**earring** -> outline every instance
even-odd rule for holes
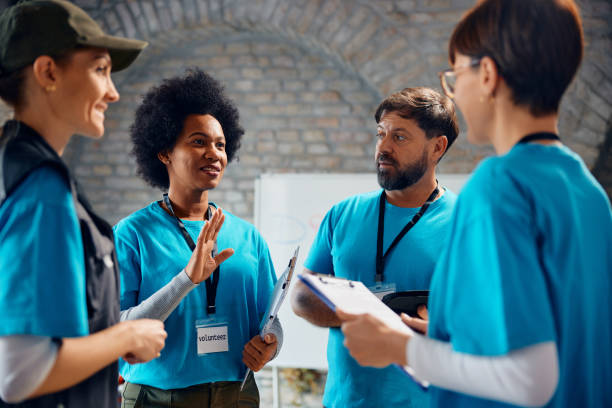
[[[52,85],[48,85],[45,87],[45,91],[48,92],[52,92],[56,91],[56,85],[54,84],[50,84]]]

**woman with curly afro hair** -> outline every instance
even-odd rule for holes
[[[123,407],[157,406],[259,407],[258,389],[251,373],[243,389],[240,384],[247,367],[257,372],[276,355],[282,340],[281,326],[277,321],[272,332],[261,339],[258,333],[260,321],[276,281],[276,277],[267,245],[255,228],[208,200],[208,192],[221,182],[226,166],[235,156],[244,133],[236,106],[225,94],[220,83],[200,69],[192,69],[182,76],[167,79],[147,93],[137,111],[130,131],[139,175],[152,186],[166,191],[163,198],[121,220],[114,229],[121,274],[121,320],[145,317],[164,320],[168,336],[163,354],[153,362],[131,366],[120,360],[120,370],[127,383],[123,393]]]

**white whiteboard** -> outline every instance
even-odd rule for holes
[[[334,204],[352,195],[380,189],[375,173],[361,174],[264,174],[255,180],[255,224],[269,246],[275,269],[278,275],[283,272],[296,246],[301,245],[296,267],[296,274],[303,270],[303,265],[323,217]],[[293,314],[290,304],[290,292],[278,314],[283,326],[284,337],[283,348],[271,365],[283,367],[295,367],[327,370],[326,352],[328,329],[316,327]],[[439,183],[458,193],[469,176],[464,174],[438,175]]]

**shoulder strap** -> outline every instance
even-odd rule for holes
[[[72,183],[68,169],[56,152],[51,148],[41,136],[28,126],[18,121],[11,120],[4,125],[0,139],[0,206],[7,197],[18,187],[33,170],[43,166],[56,167],[71,185]]]

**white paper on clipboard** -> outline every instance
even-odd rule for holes
[[[306,285],[329,307],[335,311],[337,307],[350,314],[361,314],[368,313],[376,317],[392,328],[401,331],[414,334],[413,330],[404,324],[400,317],[387,306],[361,282],[348,280],[327,275],[310,274],[301,274],[297,276]],[[430,385],[427,381],[421,381],[416,378],[413,370],[410,367],[396,366],[415,381],[419,385],[425,389]]]

